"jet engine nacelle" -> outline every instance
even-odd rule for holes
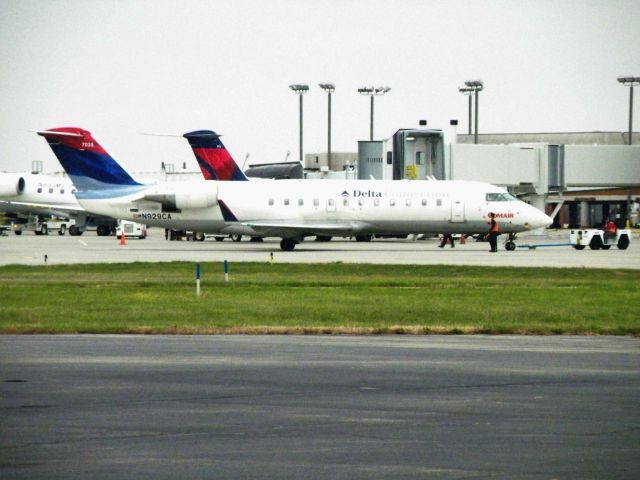
[[[214,193],[208,192],[184,194],[175,194],[175,204],[178,209],[196,209],[205,208],[217,205],[217,192]]]
[[[144,195],[144,200],[159,202],[166,206],[173,207],[179,209],[198,209],[205,208],[217,205],[217,197],[218,191],[217,186],[217,182],[206,182],[202,181],[197,183],[187,182],[177,182],[174,184],[169,183],[149,192]]]
[[[0,177],[0,197],[13,197],[22,194],[24,191],[26,183],[24,178],[22,176],[9,174],[2,174]]]

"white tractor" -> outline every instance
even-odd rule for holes
[[[570,231],[570,242],[572,247],[578,250],[584,250],[588,245],[591,250],[608,250],[615,245],[619,249],[623,250],[627,249],[630,243],[631,233],[629,229],[619,229],[615,235],[605,235],[605,230],[595,229],[578,229]]]

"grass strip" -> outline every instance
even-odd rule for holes
[[[202,263],[202,296],[195,297],[195,264],[183,262],[42,266],[0,266],[0,333],[56,333],[277,334],[456,334],[479,333],[504,334],[594,334],[639,335],[640,270],[621,270],[448,266],[365,265],[361,264],[287,264],[235,263],[231,265],[230,282],[224,282],[222,263]]]

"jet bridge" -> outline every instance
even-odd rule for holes
[[[509,187],[515,191],[545,194],[551,191],[561,191],[574,187],[640,187],[640,146],[557,145],[541,144],[485,145],[454,144],[450,146],[450,180],[477,180]]]
[[[510,191],[523,195],[535,206],[544,211],[549,193],[557,200],[564,201],[562,195],[578,188],[617,188],[632,189],[640,187],[640,146],[610,145],[557,145],[545,143],[496,145],[478,144],[450,144],[448,166],[449,178],[453,180],[477,180],[508,187]],[[581,206],[582,211],[580,225],[584,226],[594,221],[598,223],[601,219],[587,222],[588,201],[582,199]],[[627,204],[631,203],[631,199],[627,199]],[[627,213],[627,218],[631,217],[631,213]],[[553,213],[558,213],[559,207]],[[627,210],[631,210],[628,204]]]
[[[378,179],[418,179],[423,180],[427,178],[445,179],[444,144],[443,130],[421,128],[423,129],[399,129],[390,139],[375,141],[358,141],[358,179],[368,179],[372,177]]]

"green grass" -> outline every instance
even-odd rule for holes
[[[224,283],[221,263],[203,263],[202,296],[195,297],[195,264],[178,262],[47,266],[36,267],[16,266],[0,267],[0,333],[411,333],[472,333],[603,334],[640,335],[640,289],[640,270],[619,271],[582,269],[457,267],[447,266],[394,266],[339,264],[278,264],[236,263],[231,265],[230,282]]]

